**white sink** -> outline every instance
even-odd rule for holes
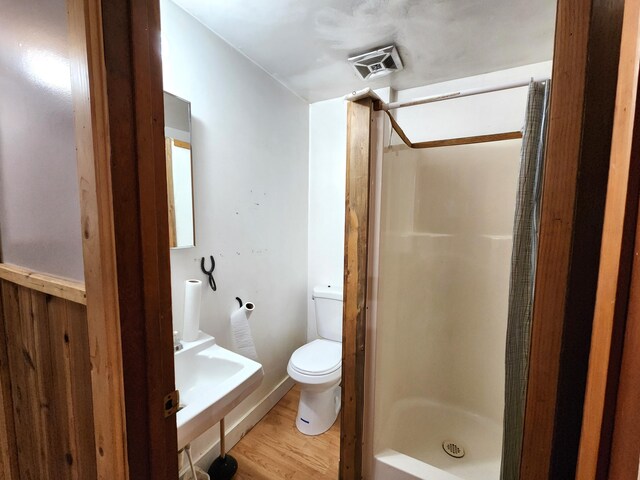
[[[181,408],[177,413],[178,449],[181,449],[217,423],[260,385],[264,374],[261,364],[216,345],[214,338],[201,332],[197,341],[191,342],[182,342],[183,349],[175,353],[175,366],[176,386],[179,391]]]

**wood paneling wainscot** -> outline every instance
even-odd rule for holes
[[[0,265],[0,418],[0,479],[89,479],[97,477],[94,439],[90,360],[86,308],[83,303],[83,284],[32,273],[18,267]]]

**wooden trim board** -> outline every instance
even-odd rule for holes
[[[0,278],[36,291],[40,292],[81,304],[86,306],[86,295],[84,283],[40,273],[15,265],[0,263]]]
[[[177,432],[175,415],[165,417],[164,398],[175,390],[169,247],[167,184],[164,136],[164,113],[161,60],[159,0],[110,0],[101,2],[104,55],[106,70],[110,162],[104,165],[111,177],[111,192],[110,212],[114,227],[114,251],[116,255],[116,270],[112,279],[118,286],[117,309],[120,317],[124,391],[125,397],[129,472],[131,478],[152,478],[156,480],[174,480],[177,475]]]
[[[370,157],[371,147],[371,129],[373,109],[373,102],[369,97],[355,102],[349,102],[347,108],[347,159],[346,182],[344,280],[343,291],[343,323],[342,392],[340,462],[339,475],[341,480],[359,480],[362,476],[362,457],[364,418],[363,414],[364,402],[366,311],[369,229],[369,214],[371,163]]]
[[[406,146],[413,149],[433,148],[440,147],[462,145],[484,143],[504,140],[519,139],[523,136],[522,131],[515,131],[499,133],[472,136],[428,141],[412,143],[406,134],[390,112],[386,111],[387,116],[391,123],[393,129],[403,141]]]
[[[175,206],[175,200],[173,176],[172,146],[175,140],[167,136],[165,139],[165,155],[166,161],[167,183],[168,210],[169,224],[169,244],[171,248],[177,247],[177,240]]]
[[[638,331],[637,318],[631,314],[627,320],[629,301],[631,305],[630,313],[637,313],[637,299],[628,295],[632,284],[631,271],[634,259],[634,238],[636,234],[640,175],[640,110],[637,99],[640,58],[640,0],[626,0],[625,7],[619,66],[614,125],[597,295],[591,344],[587,390],[585,401],[579,459],[576,480],[606,479],[627,480],[637,479],[639,446],[636,434],[640,434],[640,418],[636,412],[639,397],[625,399],[626,391],[640,392],[633,377],[637,375],[637,369],[623,377],[620,409],[616,413],[616,403],[626,324],[629,332]],[[633,335],[628,335],[624,349],[625,365],[639,365],[640,351],[631,346],[637,342]],[[616,416],[616,447],[611,447]],[[634,290],[638,288],[638,272],[636,263]]]
[[[190,143],[176,139],[172,139],[173,142],[176,147],[179,147],[185,149],[191,150],[191,146]]]
[[[520,480],[559,479],[574,478],[578,453],[591,330],[594,309],[614,108],[623,1],[592,1],[558,0],[550,111],[541,207],[540,234],[533,314],[531,349]]]
[[[640,368],[640,221],[639,215],[636,227],[635,247],[633,253],[633,267],[623,346],[623,350],[615,410],[612,436],[610,447],[604,443],[598,450],[599,454],[604,447],[608,447],[609,455],[608,478],[618,480],[636,480],[638,476],[640,452],[640,445],[637,440],[640,436],[640,411],[638,404],[640,397],[640,382],[638,376]],[[636,159],[640,152],[635,152]]]
[[[514,131],[508,132],[499,133],[456,138],[413,143],[411,147],[416,149],[429,148],[464,145],[474,144],[517,139],[521,139],[523,136],[521,131]]]
[[[127,437],[125,410],[118,283],[116,273],[115,227],[113,222],[111,160],[108,97],[101,4],[100,0],[68,0],[71,78],[75,116],[78,173],[80,195],[84,269],[87,298],[87,319],[91,367],[94,431],[98,479],[116,479],[129,479]]]

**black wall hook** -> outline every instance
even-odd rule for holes
[[[213,273],[215,269],[215,261],[213,256],[211,254],[210,258],[212,265],[210,270],[205,268],[205,259],[203,256],[201,259],[201,269],[204,274],[208,277],[208,282],[210,287],[214,292],[218,289],[214,278]]]
[[[240,297],[236,297],[237,302],[238,301],[240,308],[244,307],[243,306],[243,302]]]

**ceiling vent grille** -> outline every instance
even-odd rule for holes
[[[369,80],[387,75],[403,69],[403,65],[395,45],[385,47],[353,56],[348,59],[350,63],[360,78],[364,80]]]

